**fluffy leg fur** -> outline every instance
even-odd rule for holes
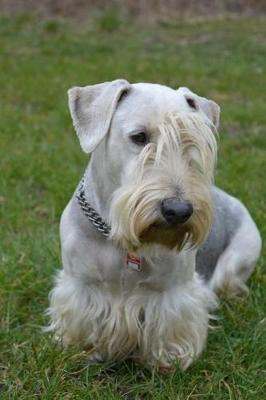
[[[48,330],[55,331],[58,337],[62,338],[64,345],[79,343],[85,348],[90,349],[91,359],[122,359],[129,356],[153,367],[170,367],[172,363],[178,361],[183,368],[187,368],[203,349],[206,341],[209,322],[209,310],[216,306],[216,296],[201,281],[195,273],[194,279],[181,287],[174,286],[163,292],[149,290],[139,287],[129,296],[111,293],[105,288],[89,285],[61,271],[58,276],[56,286],[50,295],[51,305],[48,312],[51,318],[51,324]]]

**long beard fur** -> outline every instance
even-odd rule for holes
[[[114,194],[111,206],[110,221],[112,227],[111,236],[123,249],[134,250],[151,243],[157,243],[179,251],[186,245],[193,248],[203,242],[208,232],[212,219],[212,202],[210,190],[216,158],[217,147],[213,128],[209,127],[199,115],[193,114],[180,113],[167,115],[165,122],[158,126],[160,132],[158,143],[148,143],[141,152],[129,183],[121,186]],[[160,205],[162,200],[179,195],[181,200],[187,200],[193,204],[193,215],[186,223],[174,228],[170,228],[164,225],[160,212]]]

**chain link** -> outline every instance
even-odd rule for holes
[[[76,197],[80,205],[83,212],[96,228],[97,230],[103,234],[103,236],[108,237],[110,233],[111,229],[111,227],[105,222],[104,221],[94,208],[88,203],[85,196],[84,183],[84,177],[83,177],[80,182],[78,190],[78,195],[77,193]]]

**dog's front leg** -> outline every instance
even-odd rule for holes
[[[216,306],[216,297],[212,291],[208,289],[195,272],[193,279],[182,285],[174,285],[170,288],[161,292],[150,292],[143,303],[145,303],[144,318],[141,340],[139,351],[136,355],[136,358],[147,365],[161,369],[169,370],[175,363],[179,363],[184,370],[200,355],[205,346],[208,332],[210,313]],[[141,298],[139,294],[138,299]]]
[[[122,259],[119,251],[115,251],[111,243],[104,239],[104,247],[99,245],[97,235],[91,238],[88,231],[85,234],[71,224],[73,220],[67,208],[63,215],[61,223],[61,238],[63,269],[57,274],[55,285],[50,294],[50,305],[48,312],[50,319],[50,325],[48,331],[54,332],[64,345],[77,344],[88,351],[91,360],[99,361],[103,359],[122,358],[121,351],[128,355],[134,342],[123,345],[128,336],[123,315],[123,302],[121,292],[121,267]]]

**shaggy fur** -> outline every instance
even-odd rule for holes
[[[212,186],[216,152],[215,135],[219,120],[219,107],[213,102],[196,95],[186,88],[175,90],[163,86],[150,84],[130,84],[124,79],[97,85],[70,89],[69,94],[70,111],[83,151],[92,153],[90,162],[85,174],[85,197],[90,204],[112,228],[108,240],[94,227],[84,214],[77,200],[75,193],[63,213],[60,225],[63,270],[59,272],[50,297],[50,324],[49,329],[66,345],[77,343],[87,350],[89,361],[116,360],[131,357],[152,367],[169,368],[177,361],[185,370],[205,347],[211,311],[218,305],[216,295],[226,284],[232,294],[242,288],[253,270],[261,249],[261,239],[255,224],[244,206],[236,199]],[[186,222],[174,226],[168,224],[161,211],[161,204],[166,199],[173,199],[177,202],[191,202],[193,213]],[[138,272],[127,263],[127,254],[132,251],[141,259]],[[143,145],[136,144],[132,138],[138,132],[145,132],[148,141]]]
[[[175,285],[166,292],[155,291],[145,286],[139,287],[129,295],[125,296],[121,292],[113,293],[108,290],[102,291],[102,287],[97,285],[91,285],[89,291],[86,283],[68,277],[62,270],[57,278],[56,286],[51,295],[51,315],[53,322],[50,329],[56,331],[59,336],[63,338],[64,345],[79,343],[87,349],[91,360],[113,360],[124,359],[130,356],[138,361],[154,367],[170,367],[172,363],[178,361],[183,368],[188,367],[193,360],[200,354],[203,349],[207,335],[209,316],[208,312],[216,306],[216,299],[214,293],[207,288],[197,276],[185,285]]]
[[[166,116],[165,121],[157,128],[160,133],[157,143],[151,143],[144,147],[132,169],[132,173],[127,178],[128,183],[122,186],[114,192],[113,199],[110,210],[110,223],[112,227],[111,238],[125,249],[136,250],[146,243],[160,243],[172,249],[181,250],[184,245],[189,242],[190,246],[196,246],[202,243],[208,232],[210,226],[212,213],[212,202],[210,191],[216,155],[216,143],[214,134],[199,115],[182,113],[170,114]],[[162,235],[162,222],[158,213],[158,204],[164,199],[175,197],[178,193],[180,200],[188,200],[193,204],[194,212],[189,222]]]

